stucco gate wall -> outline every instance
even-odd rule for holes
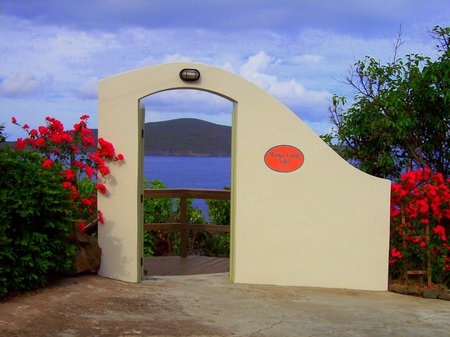
[[[110,77],[99,82],[99,136],[111,141],[125,157],[125,163],[111,167],[111,177],[106,183],[109,193],[98,196],[99,209],[105,214],[105,224],[99,226],[99,243],[102,249],[102,262],[99,274],[106,277],[137,283],[142,279],[142,209],[140,198],[142,190],[142,142],[143,113],[139,109],[139,99],[164,90],[185,88],[205,90],[227,98],[234,102],[232,126],[232,161],[231,260],[230,277],[233,282],[244,283],[344,288],[375,290],[386,290],[388,274],[389,216],[390,182],[366,174],[354,168],[342,159],[290,110],[263,90],[242,78],[220,69],[200,64],[174,63],[143,68]],[[265,165],[264,156],[270,148],[282,144],[294,146],[304,154],[304,164],[298,169],[289,173],[276,172]],[[201,78],[196,82],[184,82],[179,77],[179,71],[185,68],[194,68],[200,70]]]

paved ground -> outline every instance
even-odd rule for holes
[[[386,292],[373,292],[312,288],[241,285],[228,283],[227,274],[213,274],[209,275],[155,277],[138,284],[130,284],[93,276],[63,279],[49,288],[0,303],[0,336],[58,336],[62,337],[81,336],[290,336],[424,336],[430,337],[450,336],[450,302],[418,298]]]

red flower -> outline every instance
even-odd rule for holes
[[[103,215],[101,211],[98,211],[98,219],[101,224],[104,224],[104,220]]]
[[[82,169],[84,166],[82,162],[77,160],[74,160],[73,163],[75,165],[80,169]]]
[[[81,203],[87,206],[91,206],[93,202],[91,199],[83,198],[81,199]]]
[[[68,168],[64,173],[66,180],[70,181],[71,180],[75,178],[76,177],[76,173],[70,168]]]
[[[439,225],[433,228],[434,233],[440,236],[442,241],[444,242],[446,241],[446,237],[445,228],[443,226]]]
[[[84,136],[82,140],[83,144],[83,145],[88,146],[93,146],[95,144],[94,137],[90,134],[86,135],[88,136]]]
[[[47,158],[42,165],[43,168],[51,168],[53,163],[53,161],[51,159]]]
[[[38,128],[39,132],[41,135],[45,135],[46,134],[48,130],[47,127],[41,126],[39,127]]]
[[[55,143],[60,144],[62,143],[61,135],[59,134],[51,134],[49,138],[50,138],[51,141]]]
[[[25,130],[29,128],[29,126],[30,125],[27,124],[23,125],[22,129],[23,128]]]
[[[34,136],[34,137],[38,135],[38,134],[37,130],[33,129],[31,130],[30,130],[29,134],[31,135],[29,136]]]
[[[67,189],[72,187],[72,183],[70,182],[65,181],[65,182],[62,183],[63,188]]]
[[[34,142],[34,147],[36,147],[36,148],[40,146],[46,146],[46,143],[44,139],[42,138],[37,138]]]
[[[89,179],[90,178],[95,174],[94,168],[93,170],[90,166],[87,165],[84,165],[85,172]]]
[[[26,146],[26,140],[21,139],[23,138],[18,138],[16,142],[15,149],[18,150],[24,149]]]
[[[397,251],[397,249],[396,248],[392,248],[391,251],[391,256],[397,258],[401,259],[402,257],[402,256],[401,252]]]
[[[84,232],[85,227],[85,223],[81,221],[77,222],[77,224],[79,228],[79,232],[82,233]]]
[[[89,115],[82,115],[80,118],[81,120],[85,120],[89,118]]]
[[[13,116],[11,120],[13,124],[16,124],[17,122],[16,118],[14,117]]]
[[[102,184],[96,184],[95,187],[98,191],[100,191],[101,194],[105,194],[106,192],[106,187]]]
[[[122,161],[124,160],[124,158],[123,154],[118,154],[115,159],[115,160]]]
[[[105,176],[109,174],[110,172],[108,168],[109,167],[103,166],[102,166],[99,171],[100,171],[101,174]]]
[[[103,138],[99,138],[98,140],[99,146],[100,144],[100,149],[98,149],[99,153],[99,156],[104,157],[111,158],[113,157],[115,153],[113,145],[109,142],[105,141]]]

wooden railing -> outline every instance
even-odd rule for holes
[[[180,209],[179,222],[173,223],[158,223],[144,224],[144,230],[158,230],[163,231],[176,230],[180,231],[180,257],[187,257],[188,239],[188,230],[205,231],[212,233],[226,233],[230,231],[230,226],[211,224],[193,224],[187,223],[187,199],[203,199],[226,200],[230,200],[230,190],[197,189],[146,189],[144,192],[144,198],[176,198],[180,199]]]

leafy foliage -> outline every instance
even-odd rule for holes
[[[206,202],[208,206],[208,216],[211,223],[219,225],[230,225],[230,200],[207,200]],[[224,187],[225,190],[230,190],[230,187]]]
[[[25,291],[45,285],[52,276],[69,271],[72,265],[72,259],[76,247],[68,241],[73,231],[73,216],[70,201],[66,196],[67,192],[62,186],[59,174],[60,167],[42,168],[44,160],[36,152],[22,150],[12,151],[7,148],[0,152],[0,205],[0,276],[0,297],[14,291]]]
[[[408,169],[429,167],[433,172],[441,172],[447,178],[450,174],[450,53],[449,49],[450,27],[444,28],[437,26],[434,30],[434,38],[439,42],[437,59],[433,60],[429,57],[416,54],[408,55],[405,59],[394,57],[393,62],[384,65],[371,57],[358,61],[346,82],[355,90],[354,103],[346,109],[346,97],[333,96],[330,109],[331,119],[336,128],[329,135],[325,135],[323,139],[334,145],[335,149],[345,158],[370,174],[384,177],[397,178]],[[401,45],[399,40],[396,49]]]
[[[173,199],[152,199],[146,198],[144,201],[144,223],[168,223],[172,221],[175,204]],[[152,256],[156,253],[158,253],[166,248],[169,249],[169,239],[166,233],[158,231],[144,231],[144,256]],[[167,188],[161,180],[155,179],[150,182],[146,179],[144,179],[144,189],[163,189]],[[173,237],[175,234],[172,234]]]
[[[144,223],[167,223],[173,221],[173,216],[175,205],[174,199],[169,199],[165,198],[159,199],[152,199],[146,198],[144,201]],[[166,186],[161,180],[155,179],[150,182],[146,179],[144,179],[144,189],[166,189]]]
[[[191,231],[189,234],[189,243],[190,251],[198,255],[211,256],[229,256],[229,242],[230,238],[228,233],[222,234],[213,234],[201,231]],[[180,234],[176,231],[145,231],[144,236],[144,256],[180,255]],[[180,201],[172,199],[144,199],[144,223],[166,223],[178,221],[180,209]],[[230,206],[228,201],[208,200],[210,221],[216,224],[221,224],[225,225],[229,224],[229,212]],[[202,216],[201,211],[193,207],[192,199],[187,199],[187,223],[205,224],[206,220]],[[144,189],[153,188],[163,189],[167,188],[162,181],[157,179],[153,180],[149,183],[148,180],[144,179]]]
[[[4,143],[6,138],[4,134],[4,126],[2,123],[0,126],[0,143]]]
[[[194,249],[197,254],[207,256],[228,257],[230,250],[230,233],[218,233],[198,232],[194,242]],[[209,222],[213,224],[230,226],[230,200],[206,200],[208,207],[208,212]],[[226,191],[231,189],[229,187],[225,187]]]

